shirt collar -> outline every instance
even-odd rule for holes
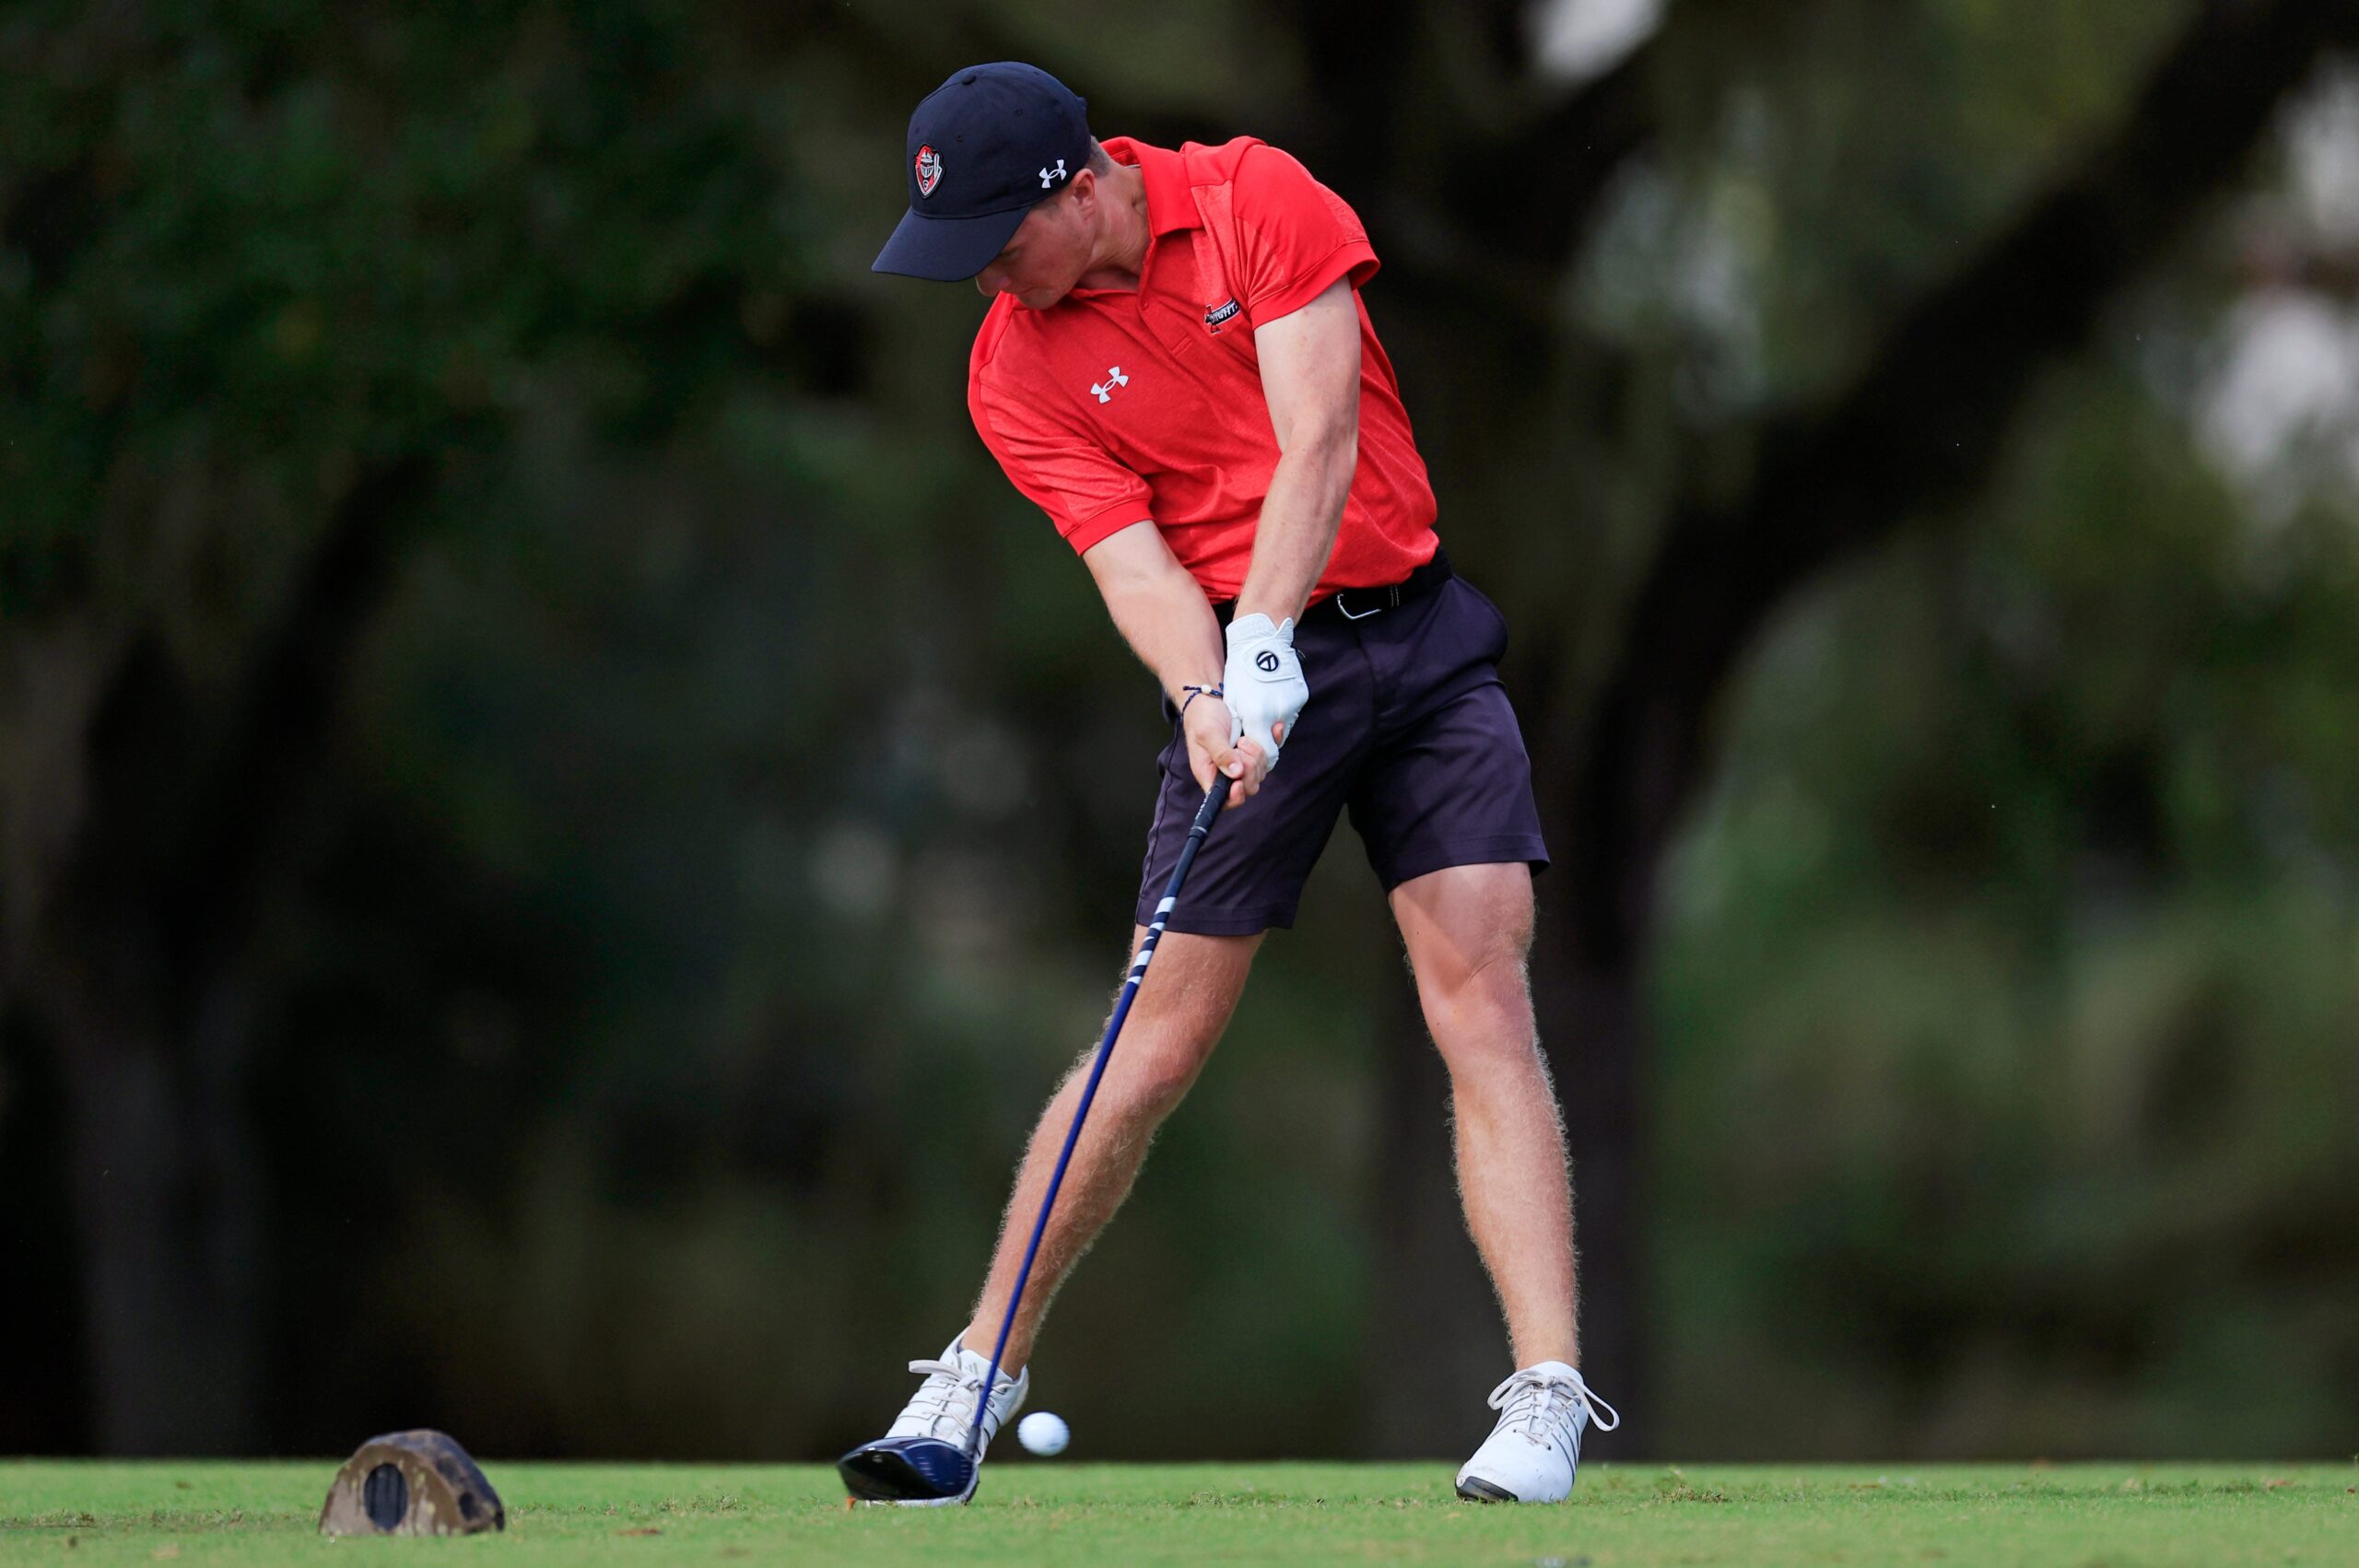
[[[1137,166],[1144,175],[1151,236],[1159,236],[1202,227],[1202,219],[1193,196],[1182,154],[1126,137],[1110,137],[1100,143],[1114,162]]]

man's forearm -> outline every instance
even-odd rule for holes
[[[1263,504],[1256,532],[1251,564],[1236,608],[1239,617],[1258,613],[1268,614],[1273,623],[1299,617],[1331,556],[1357,461],[1356,430],[1346,430],[1326,440],[1304,443],[1282,456]]]
[[[1135,654],[1156,676],[1175,706],[1184,701],[1187,686],[1216,687],[1222,681],[1224,648],[1219,623],[1202,588],[1184,569],[1126,580],[1118,588],[1109,585],[1106,598],[1110,616]]]

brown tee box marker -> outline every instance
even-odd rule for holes
[[[504,1508],[497,1493],[472,1458],[456,1441],[440,1432],[423,1429],[379,1435],[366,1442],[338,1471],[320,1515],[319,1532],[330,1536],[429,1536],[462,1535],[505,1529]]]

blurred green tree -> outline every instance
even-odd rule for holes
[[[2190,1421],[2241,1335],[2298,1344],[2236,1444],[2319,1442],[2359,1395],[2330,1304],[2349,1283],[2348,1023],[2343,661],[2347,501],[2302,499],[2257,567],[2186,440],[2190,369],[2097,333],[2108,311],[2198,335],[2238,289],[2177,237],[2254,170],[2276,106],[2359,29],[2348,1],[1679,5],[1632,54],[1579,84],[1535,69],[1523,6],[1291,5],[1272,18],[1214,0],[1121,19],[1066,5],[226,6],[188,0],[126,10],[27,4],[0,20],[0,1244],[33,1281],[7,1321],[62,1353],[10,1366],[0,1448],[325,1449],[427,1414],[496,1452],[805,1455],[862,1434],[979,1268],[1015,1138],[1114,977],[1155,720],[1081,577],[965,433],[961,370],[977,301],[861,275],[898,203],[901,115],[958,59],[1037,57],[1092,96],[1099,126],[1168,140],[1254,131],[1296,150],[1368,216],[1388,268],[1371,296],[1436,475],[1454,556],[1503,600],[1555,845],[1537,973],[1579,1158],[1592,1376],[1659,1408],[1632,1437],[1690,1449],[2205,1447]],[[1391,939],[1333,870],[1197,1107],[1169,1131],[1132,1214],[1065,1307],[1064,1366],[1172,1339],[1251,1377],[1186,1386],[1134,1452],[1228,1449],[1243,1398],[1262,1452],[1317,1449],[1346,1421],[1391,1452],[1449,1447],[1499,1353],[1443,1175],[1442,1083],[1402,988],[1367,983]],[[1124,1433],[1120,1411],[1074,1378],[1080,1428]],[[1823,1423],[1783,1414],[1823,1378],[1840,1402]],[[2215,1143],[2189,1131],[2224,1094],[2235,1112]]]

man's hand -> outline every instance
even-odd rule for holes
[[[1225,809],[1233,809],[1257,791],[1269,769],[1269,757],[1252,742],[1237,743],[1234,718],[1220,697],[1207,694],[1194,696],[1184,708],[1183,724],[1191,771],[1199,787],[1209,790],[1216,775],[1226,775],[1234,783]]]
[[[1223,684],[1226,705],[1234,718],[1232,739],[1257,748],[1267,759],[1264,772],[1277,764],[1284,738],[1290,732],[1309,695],[1293,643],[1294,622],[1291,618],[1273,626],[1266,614],[1239,616],[1226,629],[1226,657]]]

